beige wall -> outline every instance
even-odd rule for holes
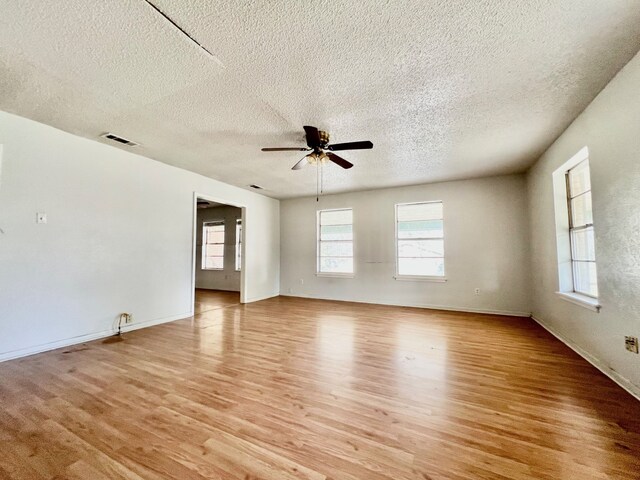
[[[321,196],[318,203],[315,198],[301,198],[281,201],[281,294],[352,301],[529,315],[528,234],[525,179],[521,174],[480,179]],[[395,280],[395,204],[400,203],[442,200],[444,211],[446,283]],[[316,210],[331,208],[353,208],[355,271],[355,278],[316,277]],[[480,289],[480,295],[473,293],[476,288]]]
[[[531,239],[532,311],[537,319],[623,385],[640,397],[640,356],[626,351],[624,345],[624,335],[640,336],[640,56],[637,55],[612,81],[546,152],[528,173],[529,206]],[[602,307],[599,313],[565,301],[558,296],[558,265],[554,213],[552,175],[555,170],[585,146],[589,147],[599,291],[599,301]]]

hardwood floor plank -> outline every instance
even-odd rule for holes
[[[0,364],[0,479],[92,478],[175,479],[454,480],[640,479],[640,403],[529,319],[281,297],[241,306],[237,292],[198,291],[195,317],[123,334],[122,338],[95,341]]]

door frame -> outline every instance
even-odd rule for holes
[[[246,272],[246,228],[246,205],[236,202],[194,191],[192,202],[193,211],[192,222],[192,267],[191,290],[191,314],[194,315],[195,309],[196,268],[197,250],[197,230],[199,226],[197,223],[197,200],[201,199],[226,205],[239,208],[241,209],[242,232],[241,255],[240,302],[245,304],[247,279]]]

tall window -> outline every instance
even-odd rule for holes
[[[397,276],[444,277],[444,242],[443,219],[443,202],[421,202],[423,203],[397,204],[396,211]]]
[[[598,292],[596,269],[592,205],[589,160],[585,159],[566,172],[567,197],[569,217],[569,227],[571,251],[571,259],[573,278],[573,288],[574,292],[597,298]]]
[[[225,230],[224,221],[213,221],[211,222],[204,222],[203,226],[202,245],[202,269],[207,270],[222,270],[224,267],[224,252]]]
[[[354,273],[353,251],[353,213],[352,209],[341,209],[337,210],[323,210],[318,212],[318,238],[317,261],[317,269],[318,273],[350,274]]]
[[[236,231],[235,254],[235,271],[241,271],[242,239],[242,220],[237,218],[236,223]]]

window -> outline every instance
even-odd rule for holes
[[[236,223],[236,231],[235,254],[235,271],[241,271],[242,239],[242,220],[237,218]]]
[[[224,250],[225,230],[224,221],[203,222],[202,253],[202,270],[222,270],[224,267]]]
[[[443,219],[443,202],[421,202],[423,203],[396,204],[396,234],[397,276],[444,277],[444,242]]]
[[[562,299],[597,312],[601,309],[597,299],[598,293],[593,221],[588,147],[584,147],[554,171],[552,176],[553,186],[558,268],[558,294]]]
[[[595,255],[595,248],[590,177],[589,160],[587,158],[568,170],[565,177],[566,184],[569,224],[569,234],[572,272],[573,276],[573,291],[590,297],[597,298],[598,294]]]
[[[340,274],[353,274],[354,270],[353,253],[353,214],[352,209],[341,209],[339,210],[323,210],[318,212],[318,238],[317,261],[317,273]]]

